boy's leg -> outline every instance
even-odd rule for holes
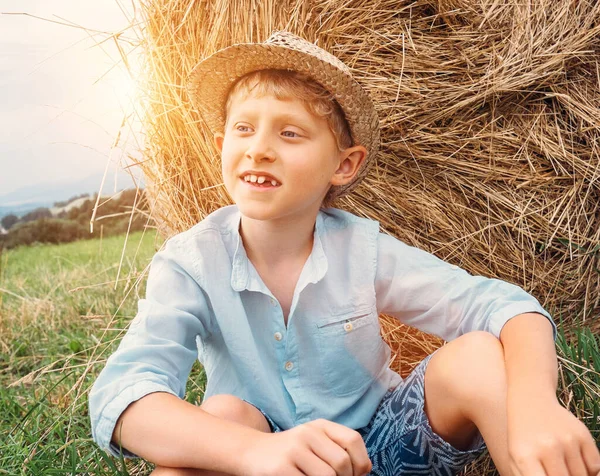
[[[479,431],[498,470],[502,476],[510,475],[507,435],[506,392],[506,373],[503,348],[499,340],[490,333],[479,331],[468,333],[448,343],[437,351],[428,363],[425,373],[425,411],[432,430],[456,448],[461,450],[468,447]]]
[[[269,424],[260,410],[253,405],[240,399],[232,395],[223,394],[221,395],[215,395],[206,399],[200,406],[201,409],[215,416],[249,426],[263,432],[271,433],[271,429]]]
[[[242,424],[264,432],[272,432],[269,424],[260,411],[252,405],[232,395],[215,395],[207,399],[201,404],[200,408],[209,413],[215,416]],[[227,473],[195,469],[158,467],[152,472],[152,476],[227,476]]]

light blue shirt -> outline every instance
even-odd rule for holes
[[[236,205],[220,209],[192,228],[172,238],[153,258],[147,284],[146,298],[139,301],[139,309],[118,349],[108,360],[90,392],[89,405],[93,437],[99,446],[118,456],[118,448],[109,443],[117,419],[129,404],[152,392],[167,392],[183,398],[189,373],[196,358],[203,364],[207,377],[206,398],[216,394],[232,394],[261,408],[284,430],[321,417],[355,429],[367,426],[385,392],[403,381],[389,366],[391,351],[381,337],[378,315],[383,312],[406,324],[449,341],[473,330],[488,331],[498,338],[503,325],[514,316],[527,312],[541,313],[551,321],[556,339],[556,326],[537,300],[517,286],[499,280],[476,276],[379,231],[379,223],[333,208],[321,210],[317,217],[312,251],[306,262],[295,289],[286,327],[281,307],[247,257],[239,232],[240,215]]]

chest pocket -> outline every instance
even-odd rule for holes
[[[366,389],[373,381],[388,365],[385,342],[381,339],[378,315],[375,308],[349,312],[320,319],[317,325],[317,342],[319,346],[317,353],[317,358],[324,381],[323,386],[329,389],[334,396],[345,396]]]

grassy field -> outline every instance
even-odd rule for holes
[[[136,311],[137,301],[144,293],[144,272],[159,244],[152,233],[130,235],[124,249],[125,237],[121,236],[57,245],[44,245],[20,248],[3,253],[0,262],[0,474],[20,475],[81,474],[108,475],[149,473],[152,467],[142,461],[123,462],[108,456],[91,441],[87,402],[87,392],[111,352],[116,348],[125,328]],[[189,382],[187,400],[201,402],[205,376],[198,363]]]
[[[136,309],[137,301],[144,293],[145,271],[159,244],[153,233],[129,235],[126,247],[124,236],[59,245],[36,246],[6,251],[0,256],[0,474],[21,475],[85,474],[94,475],[148,474],[153,466],[139,460],[125,461],[109,457],[91,441],[87,404],[87,392],[109,355],[116,347]],[[559,379],[559,399],[589,427],[596,439],[600,442],[600,346],[598,338],[588,330],[576,332],[569,343],[560,335],[557,348],[561,364]],[[188,384],[186,400],[197,403],[201,402],[206,376],[197,362]]]

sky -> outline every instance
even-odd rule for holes
[[[113,39],[103,42],[109,35],[90,31],[117,32],[130,25],[133,11],[131,0],[0,0],[0,196],[20,188],[37,184],[83,178],[102,171],[108,166],[111,174],[126,161],[126,153],[135,154],[141,147],[138,134],[133,134],[128,126],[123,128],[121,141],[111,154],[111,149],[125,116],[134,111],[135,83],[122,63]],[[57,22],[76,24],[86,29],[67,26],[28,16],[5,13],[25,13]],[[127,51],[128,59],[135,65],[135,52]],[[135,40],[133,32],[128,30],[122,35]],[[126,50],[131,48],[125,43],[121,43]]]

